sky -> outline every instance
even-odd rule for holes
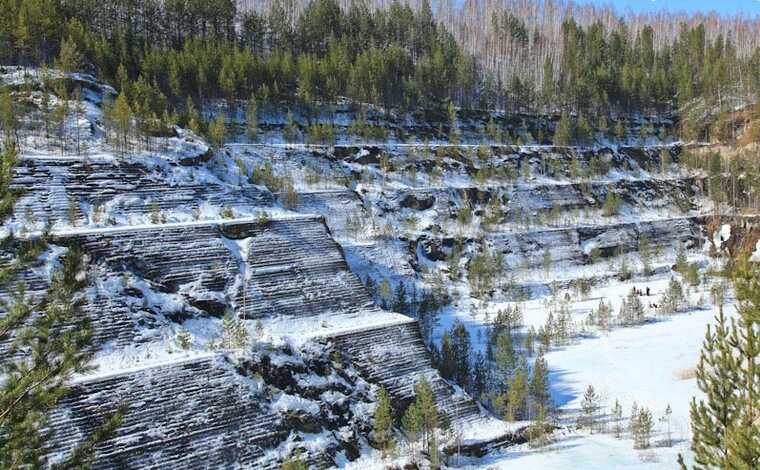
[[[708,12],[712,10],[725,14],[730,14],[743,13],[748,16],[753,16],[760,15],[760,0],[576,0],[580,3],[594,3],[606,5],[610,4],[615,6],[618,10],[622,12],[629,8],[634,11],[655,11],[663,8],[674,11],[701,12]]]

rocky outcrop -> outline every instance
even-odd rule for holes
[[[372,401],[370,387],[349,364],[336,363],[329,349],[312,347],[302,351],[260,348],[239,358],[218,353],[86,380],[76,383],[51,416],[48,429],[52,432],[51,448],[55,450],[50,462],[80,443],[101,425],[107,417],[123,406],[123,418],[114,435],[97,447],[93,468],[177,468],[182,469],[221,468],[248,468],[279,469],[283,460],[298,453],[304,462],[317,468],[333,467],[339,452],[344,458],[355,459],[370,430],[367,410]]]
[[[70,244],[78,244],[91,263],[91,281],[83,311],[92,318],[97,344],[117,340],[116,346],[148,341],[161,325],[191,317],[220,316],[229,309],[244,318],[285,317],[302,317],[329,313],[335,315],[371,310],[371,300],[356,276],[349,271],[339,245],[333,241],[322,218],[307,217],[264,221],[248,220],[223,223],[195,223],[109,229],[84,230],[53,236],[51,252],[63,253]],[[30,295],[45,290],[49,282],[42,267],[50,258],[44,257],[19,277]],[[9,297],[12,292],[0,292],[0,296]],[[0,344],[0,354],[8,346]]]
[[[694,208],[694,199],[697,192],[696,181],[690,178],[659,180],[633,180],[623,179],[607,183],[595,182],[582,183],[536,184],[515,183],[510,185],[455,188],[402,189],[385,193],[374,202],[379,211],[394,213],[406,209],[420,211],[435,209],[439,215],[453,219],[464,204],[469,204],[476,215],[482,215],[495,198],[503,216],[500,223],[519,222],[525,217],[548,216],[554,210],[560,216],[572,210],[601,210],[609,194],[614,193],[621,201],[620,212],[631,212],[654,211],[659,209],[674,210],[687,214]]]
[[[639,240],[645,234],[652,248],[677,248],[680,243],[690,248],[703,242],[703,235],[697,218],[689,217],[632,223],[623,223],[604,225],[581,225],[576,227],[518,232],[489,233],[488,240],[493,249],[504,254],[508,264],[516,266],[541,266],[545,250],[550,250],[552,262],[562,262],[580,265],[588,263],[594,250],[598,250],[598,255],[602,258],[612,257],[624,253],[637,252]],[[419,237],[414,252],[433,261],[443,261],[455,243],[454,239],[443,239],[433,236]]]
[[[289,432],[282,427],[281,418],[265,406],[265,392],[261,384],[238,374],[222,355],[180,363],[148,368],[85,381],[75,385],[50,418],[49,423],[53,436],[50,446],[56,453],[66,452],[82,441],[101,425],[105,416],[115,412],[121,403],[128,407],[114,437],[98,446],[94,467],[106,469],[111,468],[237,468],[237,464],[251,465],[263,460],[265,450],[282,441]]]
[[[243,190],[229,187],[207,174],[180,168],[185,162],[178,161],[173,163],[158,159],[141,162],[113,161],[100,158],[35,158],[22,159],[17,169],[12,187],[23,191],[15,207],[16,220],[25,220],[27,224],[84,226],[91,225],[124,225],[144,223],[151,216],[154,223],[183,214],[185,220],[196,218],[211,210],[218,212],[224,208],[265,206],[273,204],[273,196],[268,192],[252,185]]]
[[[421,336],[416,322],[410,321],[406,323],[379,328],[353,332],[332,337],[336,347],[352,359],[352,362],[368,381],[382,385],[393,396],[395,409],[401,413],[414,397],[414,387],[423,376],[429,381],[434,392],[441,411],[451,422],[460,421],[476,421],[484,417],[476,403],[466,394],[456,391],[453,386],[441,378],[433,366],[429,352]]]

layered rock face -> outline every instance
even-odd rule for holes
[[[371,442],[371,419],[377,386],[388,389],[399,417],[414,397],[414,385],[424,378],[431,383],[441,415],[468,445],[512,442],[514,429],[487,412],[464,391],[439,375],[428,348],[438,336],[434,326],[421,329],[414,312],[392,313],[393,299],[377,285],[429,291],[443,275],[455,284],[467,281],[454,267],[468,269],[482,253],[500,253],[508,263],[503,266],[528,291],[552,281],[535,276],[551,250],[549,264],[567,269],[559,280],[572,281],[601,258],[614,259],[640,249],[643,237],[656,250],[702,242],[694,199],[700,198],[700,182],[668,165],[679,158],[679,147],[563,148],[545,146],[455,145],[364,145],[329,147],[234,145],[214,153],[198,138],[180,129],[152,150],[117,156],[103,140],[97,118],[91,123],[92,156],[60,157],[48,150],[25,150],[12,185],[23,190],[10,225],[27,237],[47,225],[53,227],[48,250],[17,278],[34,301],[41,299],[54,267],[70,246],[79,245],[91,266],[81,314],[92,319],[98,372],[78,378],[51,418],[51,464],[94,431],[106,415],[124,404],[126,412],[115,436],[98,447],[95,468],[278,468],[282,461],[299,452],[306,462],[322,469],[356,459]],[[268,190],[254,172],[267,163],[277,178],[289,179],[294,197],[276,183]],[[232,347],[221,341],[230,325],[247,333],[245,344]],[[399,126],[422,136],[434,127],[416,123]],[[9,359],[9,342],[0,345],[0,358]],[[476,122],[462,123],[475,136]],[[491,297],[504,300],[506,292],[491,292]],[[182,332],[190,334],[184,345],[177,339]]]
[[[377,311],[363,287],[348,270],[339,247],[330,237],[321,217],[302,217],[279,220],[157,225],[148,227],[83,230],[53,236],[50,252],[62,253],[72,244],[78,245],[90,259],[92,283],[83,309],[95,324],[95,337],[101,346],[114,339],[119,346],[150,339],[153,327],[192,317],[221,317],[228,309],[241,318],[304,317],[323,314],[357,313],[362,310]],[[50,259],[44,258],[22,274],[27,292],[43,291],[48,283],[44,264]]]
[[[455,251],[462,259],[464,268],[477,253],[501,253],[514,273],[526,273],[545,264],[544,251],[551,250],[551,264],[569,269],[589,267],[596,259],[614,259],[637,253],[641,241],[659,253],[703,243],[700,214],[702,180],[684,173],[676,165],[683,150],[678,146],[653,145],[583,148],[579,147],[414,144],[404,145],[337,146],[308,152],[297,148],[237,145],[232,153],[254,165],[266,161],[305,186],[289,162],[296,160],[304,167],[324,169],[319,185],[338,185],[347,178],[354,180],[352,191],[303,189],[296,211],[322,213],[349,257],[350,267],[364,277],[385,278],[408,284],[418,284],[436,263],[448,262]]]
[[[347,265],[341,247],[334,241],[322,215],[270,215],[225,221],[155,222],[131,226],[130,214],[145,215],[157,205],[171,220],[188,207],[242,201],[258,209],[272,202],[270,193],[252,186],[235,195],[225,185],[201,187],[182,183],[167,187],[143,167],[121,162],[90,162],[27,157],[14,182],[32,188],[23,197],[16,216],[19,221],[31,210],[60,228],[51,234],[47,253],[18,276],[32,297],[39,300],[50,282],[50,269],[74,244],[83,250],[90,268],[82,313],[91,317],[101,368],[94,376],[79,377],[50,420],[50,463],[83,442],[121,404],[127,410],[115,436],[98,447],[95,468],[139,468],[167,466],[174,468],[237,468],[241,466],[275,468],[297,449],[306,462],[321,468],[333,466],[336,461],[356,458],[368,437],[375,384],[387,386],[398,403],[409,403],[414,385],[423,377],[431,382],[443,413],[453,422],[492,421],[467,395],[459,393],[439,376],[414,321],[379,309]],[[173,339],[179,327],[215,332],[226,313],[251,324],[262,320],[266,332],[270,323],[291,325],[286,333],[307,348],[306,352],[279,345],[264,354],[255,345],[241,355],[223,349],[207,352],[192,347],[189,353],[180,352]],[[134,204],[113,204],[115,227],[100,228],[70,206],[104,204],[132,195]],[[355,203],[356,193],[335,191],[300,199],[300,206],[334,208],[324,214],[336,219],[342,205]],[[371,364],[367,358],[378,356],[380,349],[390,352],[397,360]],[[8,354],[8,341],[0,346],[1,355]],[[320,435],[314,443],[307,436]]]
[[[353,358],[354,366],[371,381],[382,385],[400,403],[410,403],[414,397],[414,387],[421,377],[425,377],[430,383],[441,411],[456,426],[483,420],[482,414],[474,401],[464,394],[457,394],[449,383],[442,379],[433,366],[426,346],[421,337],[417,324],[412,322],[382,328],[355,332],[334,337],[335,346]]]
[[[160,222],[171,218],[173,222],[205,218],[220,218],[218,213],[225,208],[245,208],[270,206],[274,200],[270,192],[252,185],[244,189],[224,183],[209,172],[193,170],[191,164],[199,164],[211,157],[206,154],[195,155],[203,151],[210,152],[207,148],[193,146],[188,158],[120,158],[98,155],[87,158],[55,157],[26,157],[20,161],[12,187],[21,190],[22,194],[15,207],[15,218],[31,225],[70,226],[110,226]]]
[[[266,449],[283,440],[287,434],[278,415],[267,407],[268,401],[262,384],[238,373],[221,355],[178,363],[145,368],[84,381],[74,385],[48,423],[55,434],[51,446],[58,452],[67,452],[94,432],[108,414],[115,412],[121,403],[128,407],[114,438],[99,446],[95,463],[96,468],[155,468],[168,465],[173,468],[232,468],[234,463],[251,464],[261,460]]]

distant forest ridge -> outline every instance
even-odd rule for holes
[[[563,23],[569,19],[585,29],[598,23],[605,32],[620,31],[630,41],[635,41],[646,27],[651,27],[653,45],[656,52],[670,47],[682,34],[684,28],[704,27],[705,42],[711,43],[719,38],[732,44],[739,58],[748,58],[756,54],[760,44],[760,16],[751,17],[741,14],[731,15],[719,14],[714,11],[692,13],[673,11],[642,12],[622,11],[610,5],[600,5],[562,0],[336,0],[345,12],[353,6],[362,4],[371,9],[386,9],[395,3],[409,6],[418,12],[429,4],[436,19],[450,31],[465,51],[477,57],[482,65],[506,82],[516,75],[522,79],[542,83],[544,79],[545,61],[551,61],[555,74],[559,72],[564,50]],[[274,3],[279,3],[294,12],[292,16],[293,23],[312,0],[237,0],[240,12],[269,12]]]
[[[389,108],[445,108],[451,102],[465,108],[492,108],[532,112],[581,111],[596,115],[610,111],[668,112],[696,102],[708,104],[703,109],[728,109],[738,102],[752,102],[760,89],[760,22],[737,16],[657,14],[621,16],[609,7],[579,6],[563,1],[513,1],[469,0],[456,7],[454,1],[320,0],[110,0],[0,0],[0,8],[8,12],[0,26],[0,57],[3,63],[35,64],[52,62],[63,54],[121,89],[139,81],[144,96],[159,92],[174,106],[191,96],[196,102],[215,98],[256,99],[261,104],[273,103],[307,107],[335,101],[340,96]]]
[[[511,15],[522,22],[528,31],[537,30],[549,43],[560,44],[562,39],[561,24],[571,18],[580,25],[586,27],[600,22],[607,31],[617,28],[622,20],[626,24],[631,40],[648,24],[654,29],[654,42],[656,48],[672,43],[678,36],[682,25],[693,27],[704,24],[707,39],[711,41],[721,35],[737,44],[738,55],[750,55],[760,46],[760,16],[748,16],[743,14],[727,15],[711,11],[690,13],[678,11],[635,12],[616,8],[611,5],[600,5],[584,2],[580,3],[569,0],[429,0],[435,18],[451,30],[464,43],[498,35],[498,27],[494,22],[494,17]],[[311,0],[236,0],[239,12],[268,12],[276,1],[291,7],[294,13],[293,23]],[[388,8],[394,2],[419,10],[427,0],[337,0],[337,4],[346,12],[352,5],[363,4],[372,10]]]

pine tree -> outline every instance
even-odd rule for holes
[[[609,331],[611,324],[611,320],[612,308],[610,304],[604,302],[604,300],[600,300],[598,307],[592,313],[592,323],[602,330]]]
[[[691,404],[692,446],[697,464],[704,467],[737,468],[757,468],[760,464],[760,423],[758,407],[760,396],[757,364],[760,359],[760,338],[757,330],[760,319],[760,272],[745,259],[740,262],[734,274],[734,280],[739,318],[728,325],[720,305],[715,329],[708,327],[696,374],[698,387],[706,395],[704,400],[693,399]]]
[[[393,439],[393,420],[391,400],[389,395],[383,387],[380,387],[377,397],[377,404],[374,412],[373,433],[374,441],[380,450],[386,452],[392,448],[394,444]]]
[[[242,320],[238,319],[230,310],[224,316],[222,320],[222,329],[220,341],[221,342],[220,346],[225,349],[237,349],[242,348],[249,342],[249,335]]]
[[[71,376],[91,371],[90,362],[95,350],[91,347],[92,329],[89,318],[80,311],[84,296],[80,292],[87,282],[83,257],[77,246],[72,245],[64,257],[61,269],[53,273],[50,286],[42,302],[34,302],[19,291],[6,309],[7,315],[0,320],[0,340],[10,340],[9,357],[13,357],[19,351],[34,351],[31,356],[21,360],[10,360],[2,364],[3,383],[0,389],[0,468],[17,468],[21,466],[40,467],[51,433],[44,430],[48,414],[67,392],[67,383]],[[94,455],[94,446],[112,436],[126,409],[121,406],[115,414],[106,417],[103,425],[65,456],[61,468],[89,466]],[[3,274],[3,282],[12,282],[15,273],[44,250],[44,240],[9,240],[5,241],[19,247],[17,260]],[[31,316],[36,307],[44,308],[44,314]]]
[[[457,111],[452,101],[450,101],[448,105],[449,127],[449,142],[453,145],[458,145],[460,140],[458,125],[457,116]]]
[[[632,415],[632,431],[634,442],[634,448],[639,449],[645,449],[650,447],[651,432],[652,432],[654,426],[651,412],[645,408],[639,409],[637,414]]]
[[[50,100],[50,87],[49,70],[44,66],[41,73],[42,75],[42,90],[40,102],[40,111],[45,131],[45,137],[46,139],[50,137],[50,131],[53,109]]]
[[[666,291],[662,299],[662,308],[667,313],[676,313],[682,309],[686,302],[686,298],[684,294],[683,287],[679,281],[675,277],[671,277]]]
[[[422,430],[420,411],[416,402],[413,402],[408,406],[401,423],[404,434],[411,447],[412,455],[412,460],[416,461],[416,445],[420,437]]]
[[[258,107],[256,99],[252,94],[248,101],[246,109],[246,129],[248,137],[253,141],[257,140],[258,134]]]
[[[494,355],[495,368],[498,381],[504,386],[511,376],[516,366],[516,358],[513,346],[511,332],[504,330],[497,334]]]
[[[63,70],[65,72],[74,72],[78,71],[83,67],[84,59],[79,51],[75,42],[70,36],[61,43],[59,55],[56,61],[56,68]]]
[[[592,385],[589,385],[585,391],[581,405],[582,411],[582,424],[586,427],[593,433],[596,425],[597,415],[600,402],[600,398]]]
[[[643,266],[643,270],[645,275],[649,276],[653,274],[651,264],[652,251],[650,242],[649,237],[646,233],[642,233],[639,238],[638,243],[638,253]]]
[[[378,292],[380,296],[383,307],[387,309],[387,304],[392,300],[391,298],[392,292],[391,288],[390,283],[386,277],[379,284]]]
[[[19,159],[19,152],[16,144],[12,141],[7,140],[0,153],[0,219],[4,220],[12,213],[16,201],[21,192],[17,189],[11,188],[11,184],[16,173],[16,169]],[[6,276],[0,275],[0,281]]]
[[[429,462],[431,470],[439,470],[441,467],[441,454],[436,436],[433,432],[429,437],[427,443]]]
[[[280,470],[308,470],[308,465],[301,458],[301,452],[297,451],[295,455],[285,460],[280,467]]]
[[[622,420],[623,414],[622,405],[616,399],[611,412],[614,425],[614,434],[617,439],[621,439],[623,430],[622,425]]]
[[[186,350],[190,349],[192,342],[192,337],[188,331],[183,327],[178,330],[177,336],[177,342],[181,349]]]
[[[551,330],[551,324],[547,322],[547,324],[540,327],[538,333],[538,337],[540,345],[539,350],[539,354],[544,353],[548,351],[551,344],[551,339],[552,335]]]
[[[224,114],[220,112],[217,116],[211,123],[209,126],[209,136],[213,145],[217,150],[222,148],[224,146],[226,134],[226,125],[225,118]]]
[[[399,282],[396,287],[395,292],[395,299],[392,307],[393,311],[404,314],[408,314],[408,306],[406,296],[406,292],[405,287],[403,282]]]
[[[621,304],[619,316],[619,321],[624,325],[633,325],[642,323],[644,319],[644,308],[638,296],[632,289]]]
[[[55,94],[59,98],[54,107],[53,112],[53,118],[60,141],[61,154],[63,155],[67,147],[68,137],[68,133],[66,129],[66,121],[69,111],[69,102],[68,89],[61,81],[55,88]],[[116,114],[118,110],[123,113],[122,107],[117,110],[115,104],[113,110],[113,115],[118,126],[121,122],[122,115]],[[123,146],[121,151],[124,152],[126,145]],[[121,131],[121,126],[116,128]],[[118,142],[121,143],[120,139]]]
[[[439,414],[433,391],[427,379],[423,376],[415,386],[415,403],[419,416],[420,430],[422,434],[423,443],[427,444],[429,438],[439,426]]]
[[[528,430],[529,441],[529,445],[534,448],[544,447],[549,444],[549,433],[546,431],[549,425],[547,409],[540,405],[536,410],[535,416]]]
[[[572,139],[572,125],[568,114],[565,110],[561,116],[556,128],[553,140],[554,146],[565,146],[569,145]]]
[[[701,465],[728,468],[727,462],[728,446],[725,439],[734,422],[737,413],[734,395],[737,377],[737,366],[729,340],[730,332],[721,306],[717,319],[717,324],[714,329],[709,324],[705,337],[699,363],[696,372],[697,384],[706,396],[706,400],[698,402],[694,399],[691,404],[692,448],[695,454],[695,461]]]
[[[462,322],[456,321],[452,328],[451,337],[453,338],[454,360],[455,369],[454,380],[463,388],[468,389],[470,384],[470,337],[468,331]]]
[[[473,371],[472,388],[473,394],[476,399],[480,399],[488,391],[488,367],[485,358],[482,353],[478,351],[475,356],[473,364]]]
[[[670,404],[668,404],[665,411],[663,415],[660,419],[660,422],[664,424],[666,428],[665,432],[666,434],[665,444],[668,448],[672,446],[671,424],[672,410]]]
[[[548,410],[551,405],[551,397],[549,389],[548,366],[543,354],[540,354],[534,363],[530,385],[530,396],[535,406]]]
[[[73,374],[80,374],[90,370],[89,363],[94,353],[91,343],[92,331],[89,318],[80,312],[83,299],[81,291],[86,283],[86,268],[82,254],[76,245],[71,246],[61,261],[62,267],[52,274],[50,287],[40,300],[34,301],[19,288],[13,289],[17,275],[42,253],[46,246],[45,237],[17,239],[10,235],[1,242],[14,256],[0,271],[0,281],[14,296],[2,303],[6,315],[0,319],[0,341],[8,341],[7,358],[13,358],[19,351],[33,351],[31,355],[19,360],[9,359],[0,364],[0,375],[5,376],[0,388],[0,468],[41,467],[50,432],[44,430],[48,414],[67,392],[67,383]],[[7,141],[0,156],[0,219],[4,219],[11,214],[19,192],[11,187],[18,158],[18,150],[12,141]],[[105,418],[104,424],[67,455],[63,456],[63,467],[87,466],[94,454],[94,446],[110,437],[124,413],[124,408],[119,408],[117,412]],[[39,308],[44,309],[41,315],[32,315]]]
[[[194,134],[200,136],[202,132],[201,125],[201,119],[199,114],[190,96],[188,96],[186,101],[185,112],[186,116],[187,126]]]
[[[526,402],[528,395],[528,383],[526,366],[522,363],[516,370],[509,382],[504,417],[508,421],[515,421],[523,418],[527,407]]]
[[[523,346],[525,350],[525,354],[529,357],[532,357],[534,353],[534,344],[536,335],[535,330],[532,326],[527,330],[524,341]]]
[[[287,143],[294,143],[298,137],[298,128],[295,121],[292,111],[288,110],[287,117],[287,122],[286,126],[284,130],[284,137]]]
[[[683,274],[687,272],[688,266],[688,258],[683,244],[679,244],[676,257],[674,271],[679,272],[677,273]]]
[[[6,143],[11,143],[16,146],[20,145],[18,132],[19,128],[18,119],[18,110],[19,106],[11,92],[9,87],[2,87],[0,90],[0,126],[3,131],[4,139]]]
[[[644,320],[644,315],[645,313],[643,305],[639,297],[632,290],[628,296],[627,304],[629,309],[630,309],[632,321],[636,324],[641,324]]]
[[[626,131],[624,122],[620,120],[619,119],[616,123],[614,132],[617,140],[622,142],[625,139],[626,135]]]
[[[585,117],[584,113],[579,113],[577,120],[576,129],[576,137],[579,142],[585,144],[591,140],[593,136],[593,131],[590,124]]]
[[[496,124],[492,116],[490,116],[488,122],[486,126],[486,133],[490,140],[494,143],[500,143],[502,139],[501,131]]]
[[[128,145],[128,140],[131,128],[132,114],[132,110],[128,102],[126,95],[122,92],[116,99],[114,103],[113,114],[117,129],[118,137],[118,141],[120,145],[120,150],[122,155],[129,150]]]
[[[605,217],[610,217],[618,215],[620,208],[621,202],[619,197],[613,190],[609,190],[604,201],[602,209],[602,215]]]
[[[448,331],[444,331],[441,338],[440,355],[440,361],[438,367],[442,377],[451,381],[455,376],[456,372],[456,359],[455,350]]]

